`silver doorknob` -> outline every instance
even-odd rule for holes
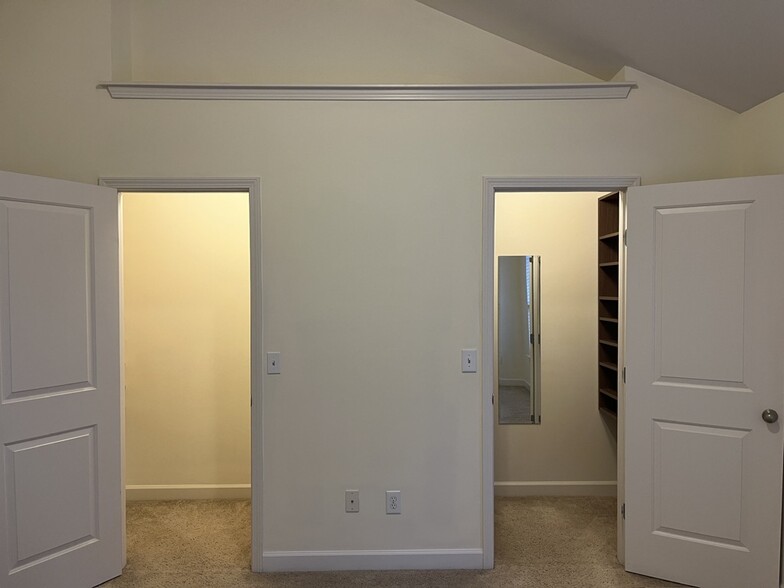
[[[762,412],[762,419],[767,423],[771,424],[777,422],[779,416],[776,410],[771,409],[767,409]]]

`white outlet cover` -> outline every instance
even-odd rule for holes
[[[402,502],[401,491],[397,490],[386,490],[386,514],[402,514]]]
[[[463,349],[461,353],[461,357],[462,373],[477,373],[477,349]]]
[[[346,490],[345,495],[345,513],[355,513],[359,512],[359,490]]]
[[[267,374],[281,374],[281,360],[279,352],[267,352],[266,356],[267,358]]]

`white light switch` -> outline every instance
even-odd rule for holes
[[[476,373],[477,371],[476,363],[477,363],[477,349],[462,349],[462,373]]]
[[[281,367],[280,352],[267,352],[267,374],[281,374]]]

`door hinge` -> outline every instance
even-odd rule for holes
[[[627,246],[627,229],[624,229],[623,236],[623,242],[624,246]]]
[[[623,519],[625,520],[626,518],[626,506],[624,502],[621,507],[621,514]]]
[[[495,397],[493,393],[491,396],[491,404],[494,405],[494,399]]]
[[[534,335],[532,332],[529,336],[529,340],[531,345],[535,344],[534,343]]]
[[[622,378],[624,385],[626,382],[626,368],[624,365],[622,372]]]

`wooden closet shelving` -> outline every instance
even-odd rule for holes
[[[614,420],[617,419],[618,403],[618,383],[619,379],[618,358],[619,286],[619,256],[620,244],[619,218],[620,195],[616,192],[598,199],[598,376],[598,407],[600,412]]]

